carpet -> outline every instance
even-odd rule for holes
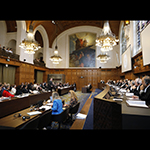
[[[100,89],[96,89],[94,90],[96,91],[92,92],[92,96],[91,95],[92,101],[87,117],[87,118],[84,125],[83,129],[86,130],[92,130],[93,128],[93,110],[94,106],[93,101],[94,101],[94,97],[102,91]],[[75,92],[78,98],[78,101],[80,101],[80,105],[77,113],[75,114],[73,115],[73,119],[75,119],[76,115],[76,114],[80,112],[85,103],[91,94],[91,93],[82,93],[81,91],[77,91]],[[73,123],[74,122],[67,122],[69,121],[66,122],[62,124],[61,123],[60,129],[62,129],[69,130]],[[70,99],[70,95],[68,94],[64,94],[66,95],[61,96],[61,99],[65,101],[65,104],[69,104]],[[50,129],[51,130],[57,130],[58,128],[58,123],[56,122],[52,122]]]
[[[75,120],[75,117],[78,112],[80,112],[86,101],[90,95],[92,93],[82,93],[81,91],[77,91],[75,92],[78,98],[78,100],[80,103],[80,105],[77,113],[73,115],[73,119]],[[69,130],[73,122],[70,121],[69,123],[68,121],[66,122],[62,124],[61,123],[60,129],[66,129],[67,130],[68,129]],[[63,101],[64,99],[65,103],[65,104],[69,104],[70,100],[70,94],[66,94],[62,96],[60,96]],[[50,127],[47,129],[56,130],[58,127],[58,123],[56,122],[52,122],[51,127]]]

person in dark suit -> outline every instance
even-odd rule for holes
[[[140,87],[140,91],[139,96],[133,96],[133,98],[138,99],[138,98],[147,102],[145,103],[148,105],[150,105],[150,77],[148,76],[144,76],[142,79],[142,85]]]
[[[92,85],[89,83],[87,87],[87,92],[90,92],[91,88],[92,90]]]
[[[54,80],[51,78],[50,79],[48,82],[48,89],[52,91],[53,85],[52,81]]]
[[[130,88],[130,92],[133,93],[135,93],[133,94],[139,96],[140,91],[140,87],[142,84],[142,80],[140,78],[136,78],[135,81],[135,85],[134,85]]]

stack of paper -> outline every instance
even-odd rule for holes
[[[148,108],[148,106],[147,106],[145,101],[138,101],[126,100],[126,102],[127,102],[129,106],[141,107]]]
[[[41,112],[39,111],[36,111],[32,112],[26,113],[31,116],[34,115],[41,114]]]
[[[46,111],[47,110],[51,109],[51,106],[42,106],[40,107],[39,108],[39,109],[43,109],[43,107]]]
[[[122,101],[124,100],[117,98],[112,99],[115,101]]]
[[[87,115],[79,113],[76,115],[76,119],[86,119]]]
[[[126,96],[133,96],[135,94],[133,93],[126,93]]]

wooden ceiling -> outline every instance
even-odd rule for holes
[[[58,24],[58,28],[57,35],[58,35],[64,31],[68,29],[73,27],[86,25],[99,27],[102,28],[103,28],[104,20],[56,20],[54,21]],[[45,29],[48,35],[49,39],[49,47],[52,47],[52,44],[54,40],[56,37],[56,30],[55,26],[52,22],[52,20],[26,20],[27,31],[29,30],[29,26],[31,22],[32,23],[34,30],[38,25],[42,25]],[[117,37],[119,33],[119,29],[120,21],[122,20],[110,20],[109,23],[110,23],[110,27],[113,33],[114,33]],[[16,32],[17,30],[17,25],[15,20],[8,21],[7,19],[6,23],[7,27],[7,32]],[[41,38],[36,38],[39,39]],[[40,41],[39,42],[40,44]]]

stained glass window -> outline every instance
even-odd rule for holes
[[[136,22],[136,39],[137,47],[137,51],[139,51],[141,47],[141,38],[140,37],[141,31],[143,31],[150,22],[150,20],[139,20],[137,21]]]

